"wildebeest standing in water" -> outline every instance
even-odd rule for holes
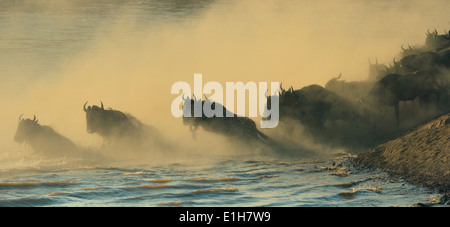
[[[48,126],[44,126],[39,124],[35,115],[33,119],[22,119],[20,114],[18,127],[14,137],[14,141],[18,143],[22,143],[24,142],[30,145],[33,150],[37,153],[52,156],[59,156],[76,153],[78,150],[77,146],[69,139],[59,134],[55,130]]]
[[[216,102],[212,102],[208,99],[204,100],[194,98],[192,99],[188,97],[186,98],[182,97],[184,101],[183,106],[183,121],[184,125],[188,125],[193,133],[201,126],[206,131],[222,135],[235,142],[246,145],[253,145],[258,144],[273,150],[274,149],[283,149],[262,132],[258,130],[254,121],[247,117],[237,115],[232,113],[221,104]],[[218,108],[223,110],[221,117],[213,116],[209,117],[205,115],[203,110],[201,117],[195,117],[194,112],[196,104],[199,106],[211,105],[211,109],[215,110]],[[231,116],[233,117],[226,117]]]
[[[91,134],[97,133],[99,135],[104,139],[104,147],[113,149],[132,150],[146,150],[155,145],[159,146],[159,148],[167,148],[168,144],[163,140],[156,129],[148,125],[143,124],[137,119],[131,115],[117,110],[110,109],[105,109],[102,102],[100,107],[95,105],[86,107],[87,101],[82,108],[86,114],[87,132]]]

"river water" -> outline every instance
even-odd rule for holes
[[[318,159],[306,160],[299,158],[286,161],[274,159],[255,160],[244,157],[236,157],[228,159],[219,159],[209,163],[188,162],[159,165],[131,165],[118,164],[86,165],[86,160],[71,161],[62,159],[25,161],[28,167],[2,169],[0,173],[0,206],[247,206],[289,206],[409,206],[419,203],[437,203],[442,196],[426,189],[413,186],[400,180],[390,179],[385,173],[353,169],[346,164],[349,157],[344,154],[327,160]]]
[[[136,1],[103,0],[95,1],[76,0],[54,1],[16,1],[0,0],[0,64],[1,100],[6,112],[2,117],[2,136],[0,152],[0,206],[409,206],[419,203],[432,203],[440,200],[440,195],[435,192],[408,184],[399,179],[391,179],[386,173],[359,169],[351,165],[351,155],[347,153],[332,154],[318,158],[305,158],[300,155],[288,158],[279,157],[256,157],[249,155],[217,155],[205,161],[172,161],[132,164],[115,160],[99,162],[88,159],[60,158],[45,157],[35,154],[26,146],[13,143],[12,138],[16,125],[16,117],[24,111],[30,114],[34,111],[26,109],[25,105],[40,106],[40,102],[45,103],[44,109],[55,103],[66,104],[53,94],[54,100],[47,95],[40,96],[28,90],[40,91],[33,87],[36,82],[46,90],[47,84],[68,76],[58,74],[73,68],[71,58],[83,59],[85,53],[106,51],[96,42],[111,34],[123,44],[127,39],[133,48],[133,37],[140,36],[149,30],[165,32],[166,28],[177,28],[176,37],[166,37],[165,39],[181,40],[179,26],[199,31],[203,25],[208,28],[209,23],[202,23],[206,19],[219,23],[226,22],[225,28],[247,22],[253,26],[260,26],[258,16],[281,14],[282,21],[286,22],[295,17],[289,3],[309,14],[301,18],[310,18],[309,24],[327,29],[332,27],[333,19],[322,21],[332,9],[334,5],[318,4],[308,1],[271,1],[268,6],[276,8],[267,15],[264,8],[254,1],[249,1],[244,4],[227,1],[197,0],[177,1],[148,0]],[[340,2],[343,6],[337,28],[330,32],[355,32],[353,17],[366,18],[374,29],[380,29],[383,25],[374,23],[378,17],[383,24],[387,19],[382,17],[386,11],[389,16],[419,11],[424,13],[420,20],[430,23],[429,27],[445,25],[445,21],[433,24],[441,9],[449,9],[447,1],[434,1],[435,6],[429,6],[418,9],[401,1],[378,1],[374,4],[348,0]],[[87,135],[82,121],[70,124],[65,128],[59,125],[68,115],[64,112],[52,111],[55,123],[41,115],[44,120],[78,143],[91,135]],[[253,10],[264,13],[249,13],[249,21],[233,21],[232,16],[224,20],[211,16],[211,12],[226,16],[228,11],[237,12],[238,20]],[[242,38],[250,50],[259,50],[259,46],[251,47],[252,30],[236,30],[240,33],[235,35]],[[391,31],[403,26],[409,31],[414,30],[414,24],[397,18],[397,25],[381,31]],[[228,32],[215,37],[229,45],[241,39],[230,38]],[[260,52],[241,52],[245,57],[264,55],[271,52],[270,47]],[[173,74],[176,64],[159,68],[159,73]],[[122,87],[133,86],[111,79],[105,86]],[[291,36],[298,36],[287,28],[274,31],[286,31],[287,44],[292,44]],[[187,62],[198,60],[205,64],[215,64],[202,58],[185,58]],[[127,49],[123,55],[128,56],[132,66],[134,52]],[[222,49],[217,47],[206,46],[201,52],[211,48],[229,53],[226,46]],[[247,61],[250,68],[264,60]],[[84,97],[77,101],[76,108],[80,112]],[[283,43],[276,43],[284,51],[291,51],[293,47],[283,47]],[[131,34],[129,29],[117,32],[118,27],[123,28],[129,25],[133,28]],[[269,32],[256,33],[270,39],[273,34]],[[132,76],[126,75],[129,80],[138,84],[145,80],[134,80]],[[75,97],[79,94],[64,93],[60,96]],[[99,145],[95,140],[84,143],[93,146]],[[184,72],[189,76],[197,72],[193,69]],[[357,38],[367,39],[369,35],[359,34]],[[163,52],[155,46],[147,48],[154,51]],[[152,82],[165,77],[158,74]],[[99,56],[107,57],[111,53],[109,47],[106,54]],[[75,81],[76,90],[83,88]],[[16,97],[20,105],[12,105]],[[95,56],[89,64],[96,65]],[[352,9],[364,10],[356,14]],[[341,24],[352,21],[348,27]],[[172,58],[162,55],[166,60],[179,58]],[[431,14],[433,7],[439,10]],[[421,38],[425,31],[419,30]],[[98,85],[94,77],[88,76]],[[115,41],[108,40],[108,46]],[[355,47],[362,44],[354,42]],[[208,154],[202,154],[201,160]]]

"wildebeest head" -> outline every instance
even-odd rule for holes
[[[86,112],[86,114],[87,132],[91,134],[98,132],[98,131],[103,129],[107,123],[105,120],[106,113],[107,114],[102,102],[100,107],[95,105],[86,107],[87,102],[86,102],[83,107],[84,112]]]
[[[198,99],[194,96],[192,100],[189,96],[185,97],[183,93],[183,97],[182,97],[184,101],[183,104],[183,124],[186,125],[191,125],[195,124],[196,119],[195,118],[195,108],[199,106],[202,107],[204,101],[203,101],[200,99]],[[203,116],[203,112],[202,110],[202,114]],[[197,106],[196,104],[197,102]]]
[[[237,115],[231,112],[220,103],[209,99],[205,95],[205,101],[200,98],[197,99],[194,94],[192,100],[189,96],[185,97],[183,93],[183,121],[184,125],[196,125],[199,120],[205,121],[210,118],[214,118],[230,117],[236,116]]]
[[[115,137],[117,138],[121,138],[125,136],[131,137],[136,135],[137,132],[139,134],[142,128],[142,124],[138,120],[131,116],[120,111],[111,109],[112,108],[105,109],[102,102],[100,107],[95,105],[86,107],[87,101],[83,108],[86,113],[87,132],[91,134],[96,133],[105,138],[112,139]]]
[[[280,90],[276,92],[276,94],[278,97],[278,103],[280,107],[283,106],[287,106],[296,103],[296,97],[294,88],[292,86],[287,90],[285,90],[282,86],[282,84],[280,84]],[[272,96],[267,96],[267,92],[266,91],[267,104],[266,109],[272,109]],[[266,118],[269,119],[271,118]]]
[[[40,126],[38,122],[35,115],[32,120],[30,119],[22,119],[22,115],[20,115],[19,118],[19,123],[14,137],[14,141],[18,143],[22,143],[37,132],[39,130]]]
[[[436,29],[432,32],[427,31],[426,35],[427,35],[425,43],[425,46],[432,48],[437,48],[444,47],[448,46],[449,42],[450,34],[450,30],[448,34],[439,35]]]
[[[372,64],[370,60],[369,61],[368,79],[372,81],[376,81],[383,77],[386,73],[386,66],[383,64],[379,64],[376,58],[375,64]],[[326,86],[324,87],[328,89],[328,87]]]
[[[338,80],[342,77],[342,74],[340,74],[336,77],[331,79],[326,83],[325,88],[329,89],[330,90],[336,90],[340,88],[338,87],[342,87],[342,84],[346,81],[342,80]]]

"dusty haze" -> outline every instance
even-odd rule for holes
[[[203,82],[218,81],[225,86],[225,82],[246,81],[265,82],[278,81],[287,86],[291,85],[297,89],[310,84],[324,85],[331,78],[341,73],[344,80],[363,80],[367,78],[368,68],[368,59],[382,63],[390,63],[400,50],[401,45],[420,45],[424,43],[426,29],[436,29],[441,33],[450,29],[449,4],[447,0],[427,1],[332,1],[220,1],[186,19],[144,29],[128,11],[124,17],[119,9],[113,18],[106,18],[101,28],[95,30],[93,37],[77,54],[70,55],[46,67],[50,69],[43,77],[32,74],[37,69],[26,59],[3,66],[8,75],[1,73],[0,98],[3,109],[0,113],[0,150],[9,149],[17,150],[23,149],[12,141],[17,125],[17,119],[20,114],[32,118],[35,113],[40,123],[53,126],[57,131],[84,146],[99,146],[102,140],[97,136],[86,133],[85,115],[82,109],[84,102],[89,101],[90,105],[100,105],[100,100],[108,107],[130,113],[145,123],[156,127],[179,144],[190,144],[191,135],[187,127],[182,124],[182,120],[172,117],[170,107],[176,96],[170,94],[171,85],[178,81],[185,81],[193,85],[193,73],[203,73]],[[7,26],[17,27],[17,32],[22,32],[25,25],[17,21],[8,21]],[[49,9],[50,13],[60,7],[71,7],[68,0]],[[215,145],[205,145],[207,149],[213,149]],[[16,11],[26,10],[18,5]]]

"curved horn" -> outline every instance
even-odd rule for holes
[[[19,120],[23,120],[22,117],[24,114],[22,114],[19,116]]]
[[[204,95],[204,96],[207,101],[208,98],[205,93]]]
[[[280,87],[281,91],[285,91],[284,90],[282,87],[282,83],[280,83]]]
[[[182,100],[185,101],[186,100],[185,95],[183,92],[182,96]]]
[[[197,101],[197,99],[194,93],[193,95],[194,101]]]
[[[104,110],[104,106],[101,100],[101,109]]]
[[[39,121],[37,120],[35,115],[34,114],[33,122],[36,123]]]
[[[83,108],[84,112],[87,112],[86,105],[88,102],[88,101],[84,104]]]
[[[294,91],[294,90],[292,85],[290,88],[291,93],[292,92]]]

